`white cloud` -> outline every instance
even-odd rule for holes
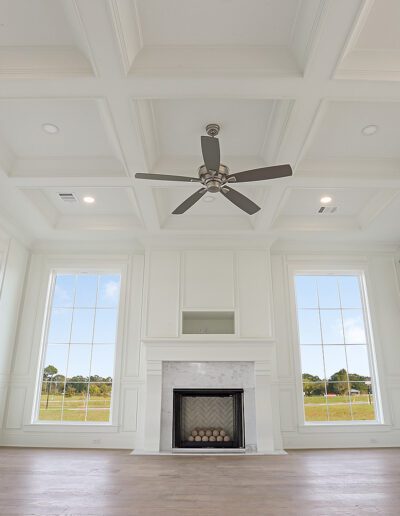
[[[114,281],[110,281],[106,283],[104,291],[106,299],[116,300],[118,296],[119,292],[119,283]]]
[[[364,330],[362,322],[357,318],[344,318],[343,322],[345,334],[346,343],[349,344],[355,343],[354,344],[366,343],[366,339]]]

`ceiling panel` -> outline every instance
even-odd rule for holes
[[[110,141],[105,124],[105,120],[101,113],[99,104],[95,100],[39,99],[23,99],[19,100],[0,100],[0,138],[18,158],[59,157],[112,156],[115,150]],[[42,127],[46,123],[55,124],[60,131],[56,134],[47,134]]]
[[[92,57],[87,41],[86,34],[77,10],[77,4],[70,0],[63,1],[45,0],[0,0],[0,75],[5,78],[26,79],[60,76],[84,76],[93,75]]]
[[[355,46],[356,49],[360,49],[395,50],[400,50],[400,33],[399,29],[400,11],[400,2],[397,0],[385,0],[383,1],[375,1],[372,5],[364,25],[357,39]]]
[[[358,157],[363,158],[376,158],[380,157],[391,158],[400,158],[400,149],[398,137],[400,118],[400,102],[395,103],[382,101],[380,102],[328,102],[315,131],[314,136],[308,149],[308,157],[315,158],[337,157],[342,158]],[[374,134],[366,137],[362,132],[363,128],[370,125],[377,125],[379,130]]]
[[[138,5],[139,17],[143,41],[145,45],[256,45],[289,45],[300,0],[210,0],[168,0],[139,0]]]
[[[399,29],[400,11],[400,2],[397,0],[367,1],[363,5],[351,36],[348,40],[346,48],[335,74],[337,78],[365,80],[365,79],[381,81],[400,81],[400,33]]]
[[[201,154],[200,137],[205,134],[205,125],[215,122],[221,125],[221,131],[219,135],[222,159],[226,156],[259,156],[262,151],[274,104],[274,101],[252,100],[196,99],[194,100],[159,100],[153,101],[154,117],[160,153],[169,156],[199,156],[199,166],[202,162]]]
[[[135,227],[140,226],[140,218],[132,188],[115,188],[77,187],[73,188],[67,187],[58,188],[26,188],[22,190],[29,201],[47,220],[55,228],[69,226],[73,220],[73,225],[78,229],[85,229],[92,228],[99,229],[103,227],[107,229],[110,225],[117,229],[119,225],[127,225],[130,220]],[[64,201],[59,194],[72,194],[75,201]],[[89,204],[84,202],[84,198],[88,196],[93,197],[95,202]]]
[[[280,215],[295,216],[305,216],[326,217],[330,214],[319,214],[318,211],[322,205],[320,199],[325,196],[331,196],[332,202],[324,205],[330,207],[335,207],[338,209],[331,216],[335,217],[346,216],[355,216],[365,207],[375,193],[373,189],[315,188],[295,188],[289,190],[280,211]]]
[[[129,215],[134,213],[134,199],[131,189],[113,188],[98,188],[88,187],[86,188],[68,188],[46,189],[43,193],[51,204],[56,208],[58,212],[64,215],[79,215],[84,216],[88,215],[92,216],[97,215]],[[59,193],[73,193],[78,202],[66,202],[61,199]],[[88,196],[94,197],[95,202],[91,204],[87,204],[82,200]]]
[[[75,35],[73,30],[70,26],[64,10],[65,3],[52,0],[0,0],[0,17],[1,21],[0,40],[0,46],[47,46],[64,45],[66,46],[75,44]]]

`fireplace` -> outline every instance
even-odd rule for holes
[[[245,448],[244,431],[244,422],[243,389],[173,389],[173,448]]]
[[[214,340],[209,336],[203,340],[191,340],[167,341],[160,339],[144,340],[144,365],[146,372],[146,383],[143,395],[138,397],[140,416],[138,423],[134,454],[210,453],[283,454],[279,412],[279,394],[275,378],[275,370],[274,345],[272,341],[240,340]],[[195,391],[195,396],[201,392],[211,394],[216,391],[220,393],[229,390],[239,391],[242,397],[240,414],[242,421],[235,424],[240,433],[231,444],[206,447],[211,445],[186,445],[182,431],[176,435],[177,425],[182,425],[181,414],[177,419],[174,413],[174,391]],[[215,431],[223,427],[219,422],[209,421],[209,426],[218,425]],[[208,421],[202,421],[198,424],[208,426]],[[222,441],[207,441],[213,443]],[[176,400],[175,405],[180,403]]]

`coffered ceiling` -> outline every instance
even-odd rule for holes
[[[256,241],[293,239],[398,243],[400,236],[400,148],[398,141],[400,118],[400,57],[399,4],[398,0],[202,0],[0,0],[0,223],[34,245],[65,241],[170,241],[174,239],[239,238]],[[232,172],[274,164],[290,163],[295,173],[291,178],[234,186],[263,208],[256,215],[248,216],[219,194],[208,194],[183,215],[171,215],[174,208],[197,189],[195,184],[140,180],[133,177],[138,171],[195,176],[202,162],[200,140],[208,123],[220,123],[221,159]],[[330,208],[320,213],[321,198],[331,196]],[[85,203],[84,197],[94,197],[95,203]],[[72,194],[73,201],[65,201],[65,194]]]

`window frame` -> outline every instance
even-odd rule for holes
[[[288,268],[289,284],[289,292],[291,312],[293,352],[294,362],[297,406],[299,426],[305,429],[314,427],[318,428],[359,427],[383,425],[387,423],[384,418],[384,413],[382,399],[382,386],[379,380],[378,367],[379,358],[373,330],[374,325],[371,310],[372,303],[370,297],[371,290],[366,263],[340,263],[340,259],[334,263],[329,260],[317,264],[303,260],[289,264]],[[347,276],[358,276],[360,285],[362,306],[371,378],[374,395],[375,420],[359,420],[317,421],[306,421],[305,417],[301,357],[301,348],[299,334],[298,318],[295,285],[295,279],[297,275],[316,276]]]
[[[36,426],[48,426],[60,428],[65,427],[100,427],[105,429],[117,426],[118,416],[118,409],[120,401],[120,386],[122,351],[124,336],[126,295],[127,265],[120,262],[103,265],[97,264],[96,260],[90,261],[82,260],[82,265],[75,265],[67,267],[60,265],[50,266],[42,280],[47,280],[45,301],[39,313],[42,319],[42,325],[37,365],[37,370],[31,414],[29,424]],[[56,274],[120,274],[121,278],[118,308],[116,336],[114,354],[113,378],[110,405],[110,421],[62,421],[40,420],[39,415],[43,370],[48,343],[48,336],[55,284]]]

